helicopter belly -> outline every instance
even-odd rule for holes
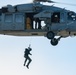
[[[25,31],[0,31],[0,34],[8,35],[19,36],[45,36],[46,35],[46,31],[38,30],[27,30]]]

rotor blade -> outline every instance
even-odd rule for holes
[[[49,1],[47,2],[54,3],[55,3],[67,5],[76,6],[76,4],[65,3],[61,2],[59,2]]]
[[[49,0],[33,0],[33,2],[47,2]]]
[[[58,3],[53,1],[48,1],[46,2],[53,3]]]
[[[53,1],[48,1],[46,2],[53,3],[57,3]]]
[[[57,2],[55,3],[67,5],[76,6],[76,4],[65,3]]]

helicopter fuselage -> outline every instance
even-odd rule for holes
[[[63,8],[56,7],[52,5],[51,6],[45,5],[38,3],[32,3],[28,4],[23,4],[14,6],[10,5],[5,6],[7,7],[2,7],[0,10],[0,34],[8,35],[23,36],[48,36],[51,40],[52,38],[53,40],[54,36],[59,36],[66,37],[74,35],[76,35],[76,13],[65,9]],[[48,32],[52,34],[47,34]],[[38,21],[35,20],[38,19]]]

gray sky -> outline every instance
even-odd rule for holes
[[[76,75],[76,37],[71,37],[63,38],[60,40],[58,45],[57,46],[53,46],[51,45],[49,40],[46,38],[42,36],[43,37],[29,37],[23,36],[25,37],[14,36],[0,35],[0,75]],[[32,59],[32,63],[30,65],[30,69],[28,70],[27,68],[23,66],[24,60],[23,54],[24,56],[24,50],[31,42],[31,46],[33,50],[31,51],[32,55],[31,57]],[[32,0],[27,0],[29,1],[23,0],[9,0],[11,1],[7,0],[3,0],[1,1],[0,2],[0,7],[9,4],[13,5],[32,2]],[[68,10],[72,10],[76,12],[76,6],[72,6],[56,4],[54,5],[56,6],[68,9]],[[59,0],[53,0],[55,1],[67,3],[71,3],[75,4],[76,2],[75,0],[67,0],[69,1],[63,0],[65,1]]]

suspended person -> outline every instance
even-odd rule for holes
[[[32,60],[29,56],[30,55],[32,55],[30,52],[32,49],[29,47],[25,49],[24,54],[25,61],[24,62],[24,67],[28,59],[28,62],[26,66],[29,70],[29,64],[30,64]]]

